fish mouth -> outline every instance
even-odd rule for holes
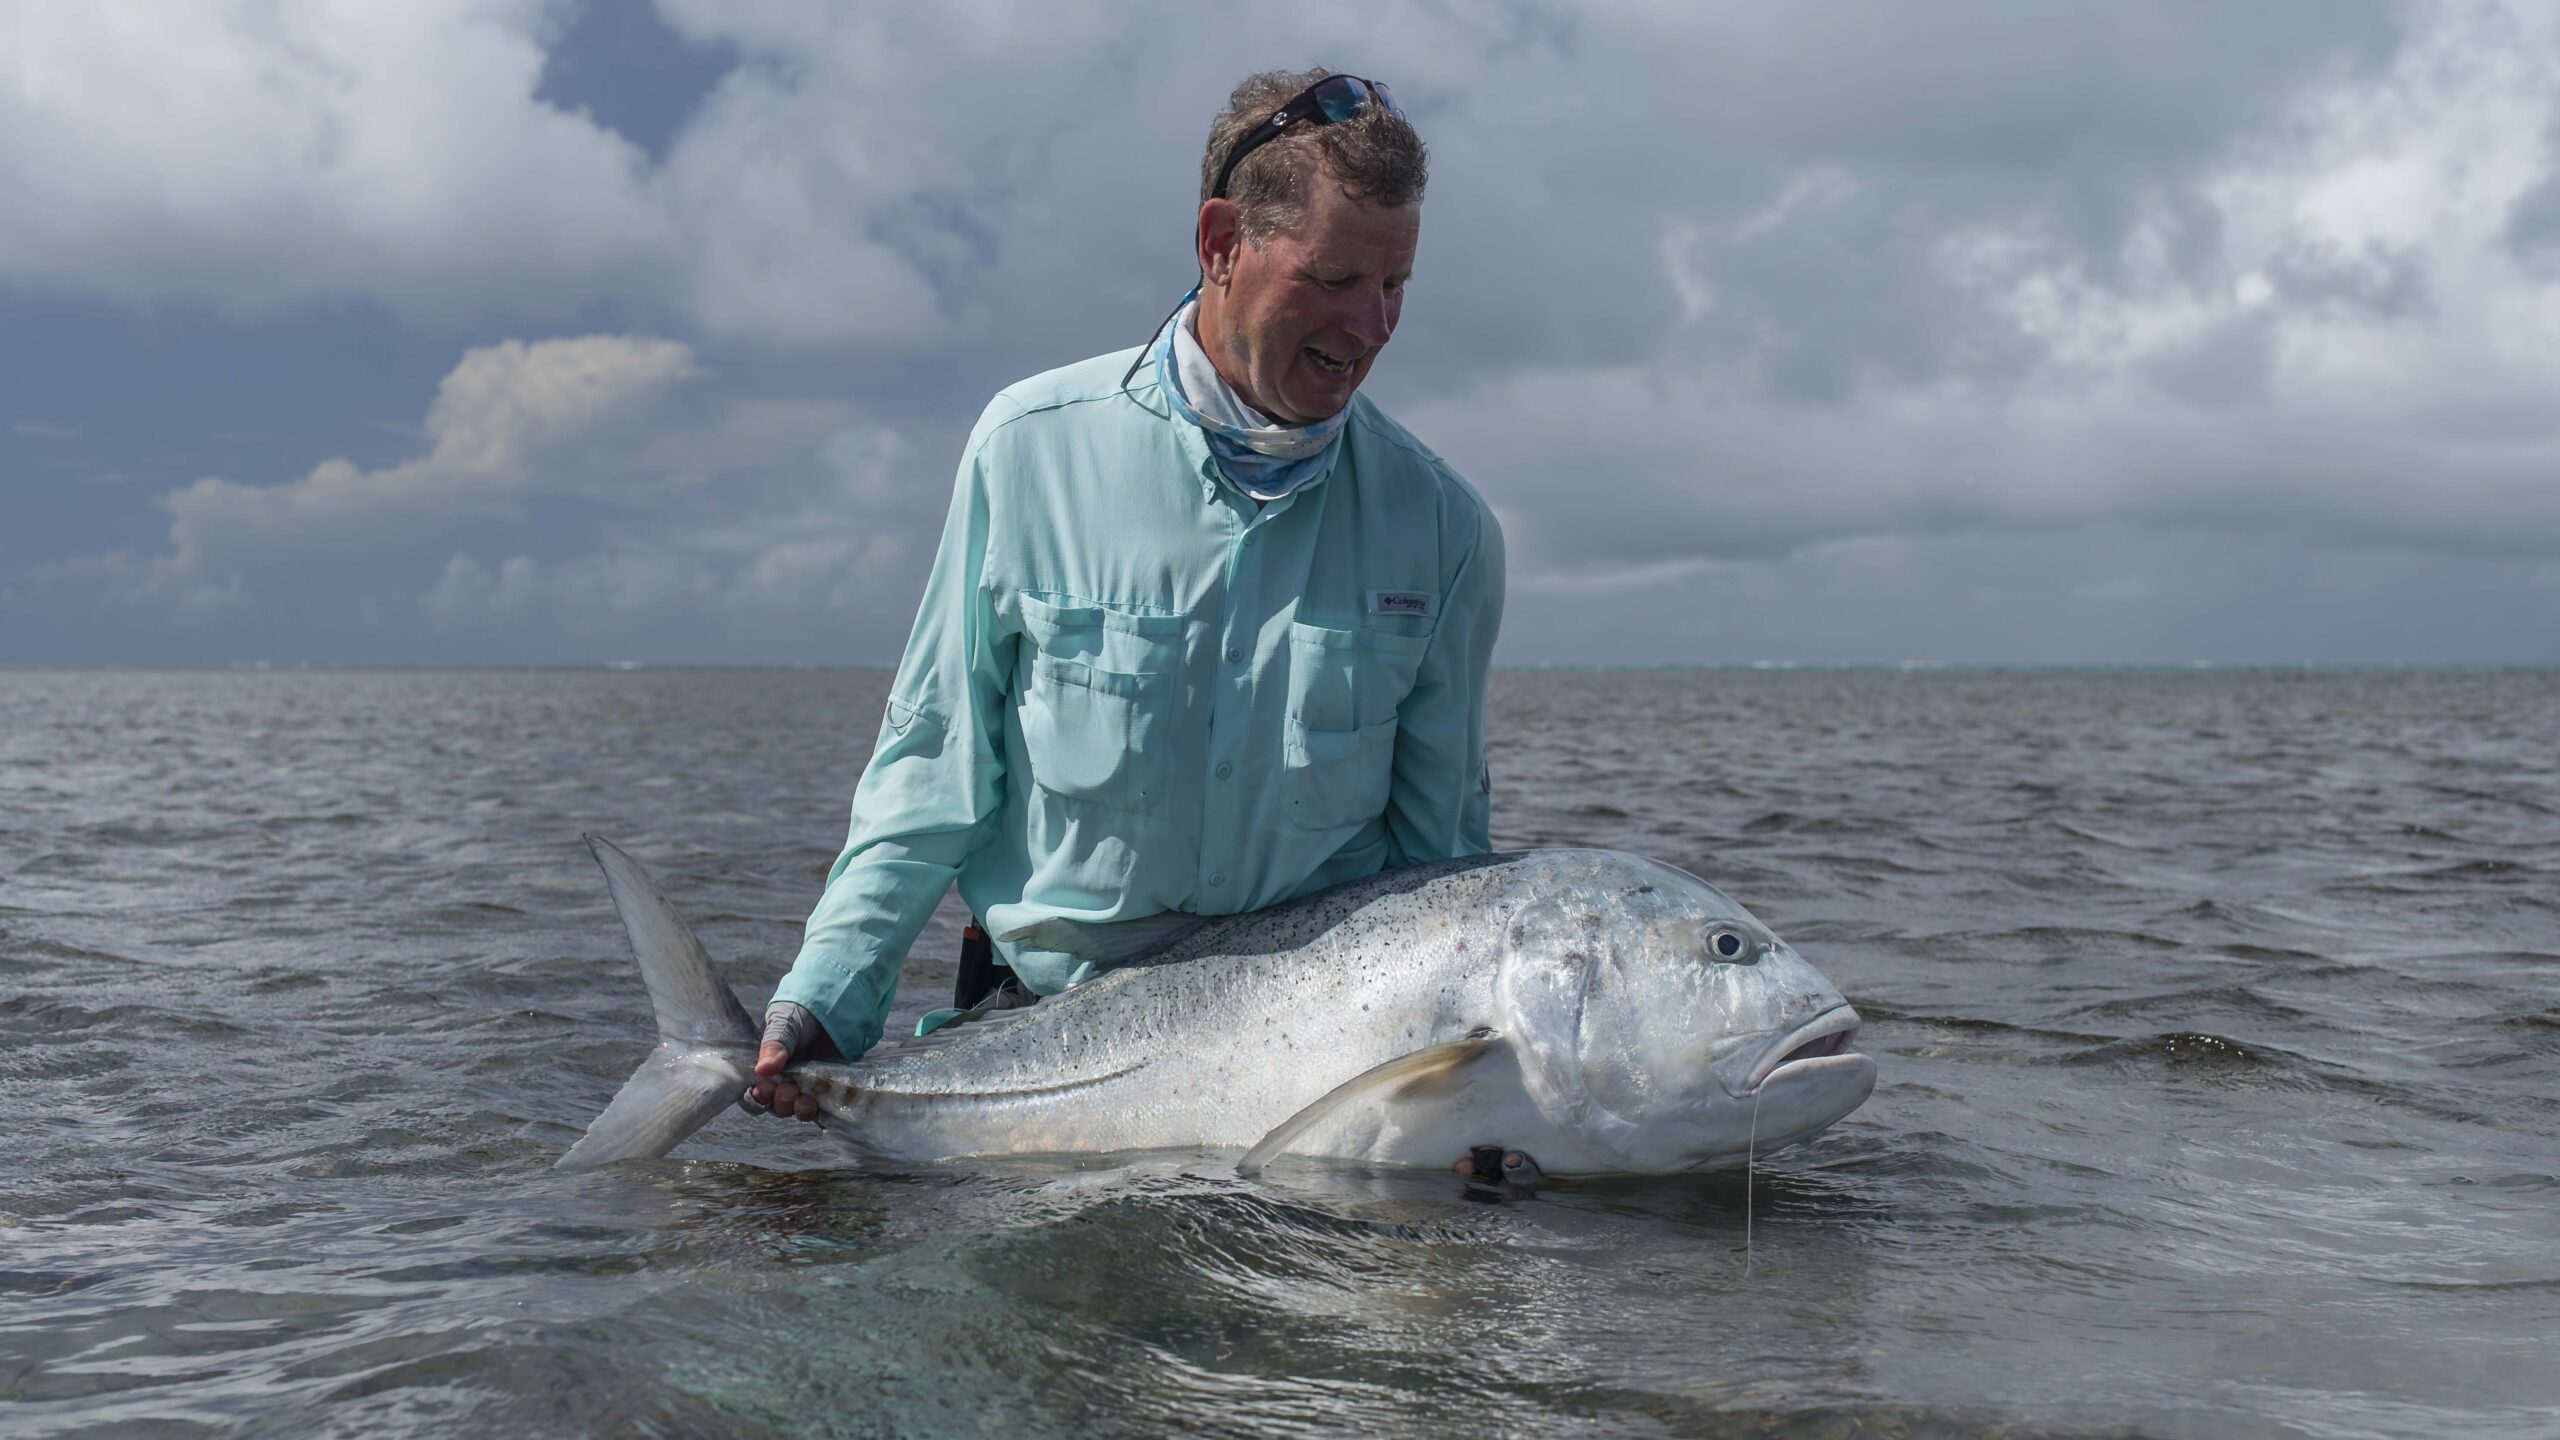
[[[1850,1043],[1860,1025],[1860,1018],[1852,1006],[1843,1003],[1819,1014],[1777,1040],[1754,1069],[1740,1094],[1754,1094],[1780,1072],[1816,1061],[1851,1054]]]

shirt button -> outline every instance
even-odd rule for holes
[[[1224,872],[1213,872],[1208,882],[1213,888],[1224,886],[1227,878]]]
[[[1232,777],[1232,764],[1225,762],[1221,762],[1215,768],[1214,775],[1219,779],[1223,780]]]
[[[1226,660],[1230,663],[1242,663],[1245,658],[1245,651],[1240,647],[1230,646],[1225,653]]]

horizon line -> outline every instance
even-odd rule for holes
[[[2190,660],[2097,661],[1787,660],[1628,662],[1511,662],[1492,665],[1495,672],[1924,673],[2054,672],[2187,673],[2239,672],[2410,673],[2560,673],[2560,660],[2412,661],[2392,660]],[[895,671],[896,663],[835,663],[647,661],[446,661],[392,662],[232,660],[194,663],[126,662],[0,662],[0,673],[75,672],[259,673],[544,672],[714,672],[849,673]]]

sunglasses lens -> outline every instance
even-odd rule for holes
[[[1369,88],[1356,78],[1347,76],[1332,76],[1321,82],[1309,92],[1329,123],[1341,123],[1353,117],[1367,97]]]
[[[1387,86],[1346,75],[1335,75],[1321,82],[1308,93],[1323,113],[1328,123],[1340,123],[1351,119],[1364,104],[1375,102],[1385,113],[1401,117],[1402,113]]]

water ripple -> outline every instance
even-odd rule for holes
[[[1885,1082],[1866,1110],[1758,1173],[1555,1186],[1528,1203],[1471,1203],[1447,1177],[1290,1165],[1247,1185],[1216,1155],[869,1170],[796,1128],[724,1119],[670,1160],[566,1177],[549,1164],[646,1045],[646,1009],[578,833],[611,832],[658,866],[743,995],[761,996],[788,963],[842,823],[884,677],[825,673],[6,673],[0,688],[0,1087],[14,1116],[0,1196],[0,1431],[15,1435],[357,1433],[1381,1433],[2544,1435],[2560,1391],[2540,1352],[2558,1329],[2560,1012],[2549,998],[2560,966],[2560,679],[2541,675],[1690,674],[1506,672],[1493,703],[1498,842],[1640,849],[1716,880],[1819,963],[1859,1005]],[[908,1019],[948,991],[958,912],[929,926],[896,1013]]]

